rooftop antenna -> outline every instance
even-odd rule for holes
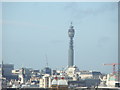
[[[4,70],[3,72],[4,63],[2,58],[1,70],[2,68],[2,78],[4,75]]]
[[[46,61],[46,67],[48,67],[48,62],[47,55],[45,55]]]
[[[2,58],[2,63],[1,68],[3,65],[3,60]]]
[[[56,73],[55,74],[57,78],[57,67],[56,69]]]
[[[71,22],[71,27],[72,25],[72,20]]]
[[[22,68],[20,69],[24,68],[23,62],[22,64]]]

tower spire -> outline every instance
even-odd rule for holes
[[[71,21],[70,26],[71,30],[73,27],[73,22]]]

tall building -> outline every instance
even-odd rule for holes
[[[72,21],[70,27],[68,31],[68,35],[70,39],[69,45],[68,58],[68,67],[72,67],[74,64],[74,54],[73,43],[73,39],[75,32],[74,28],[73,30]]]
[[[14,65],[12,64],[2,64],[4,63],[0,64],[0,66],[2,70],[2,76],[4,77],[8,77],[12,75],[12,70],[14,69]]]

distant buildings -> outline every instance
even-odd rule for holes
[[[45,67],[45,68],[41,70],[42,75],[43,74],[47,74],[51,75],[52,71],[51,68],[47,67]]]
[[[26,68],[14,69],[13,65],[6,64],[7,66],[4,65],[4,71],[8,71],[7,76],[5,73],[4,76],[4,83],[3,85],[7,87],[19,87],[23,88],[32,87],[47,88],[51,88],[51,90],[54,90],[56,88],[57,90],[61,90],[59,89],[62,88],[62,90],[66,90],[69,88],[88,87],[112,87],[119,86],[117,81],[118,77],[117,73],[115,74],[110,74],[104,75],[100,73],[102,72],[92,71],[83,71],[78,69],[75,65],[66,69],[62,70],[52,70],[51,68],[47,67],[41,70],[34,70],[30,68]],[[7,68],[10,67],[10,69]]]

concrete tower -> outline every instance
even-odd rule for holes
[[[75,32],[72,25],[72,21],[70,27],[68,31],[68,36],[70,37],[69,48],[68,55],[69,53],[68,58],[68,67],[72,67],[74,64],[74,54],[73,43],[73,39]]]

